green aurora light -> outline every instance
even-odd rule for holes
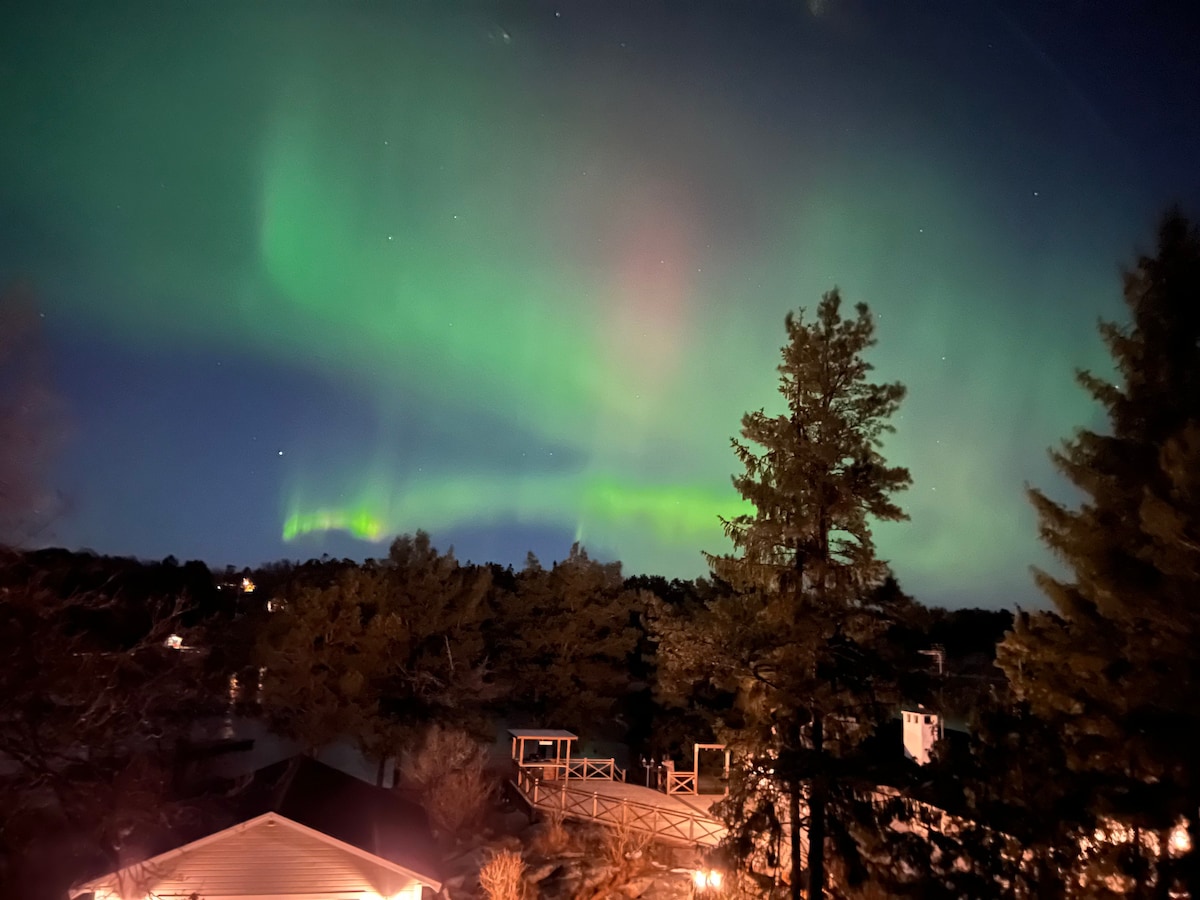
[[[835,285],[879,314],[878,375],[910,388],[886,455],[913,472],[909,524],[880,528],[879,544],[908,588],[942,599],[1025,584],[1025,563],[1040,558],[1021,484],[1050,482],[1042,450],[1091,414],[1071,371],[1104,360],[1090,323],[1117,308],[1116,264],[1142,234],[1143,207],[1093,117],[1067,86],[1040,79],[1005,99],[974,87],[991,69],[949,80],[939,51],[902,53],[882,31],[853,34],[880,52],[845,52],[843,34],[799,8],[787,51],[748,33],[727,42],[688,31],[647,49],[522,5],[352,6],[267,15],[248,5],[221,17],[133,4],[126,13],[83,9],[75,19],[30,14],[0,45],[11,64],[0,158],[5,204],[55,236],[21,261],[45,286],[51,315],[132,352],[234,354],[264,369],[300,369],[370,414],[370,423],[345,436],[307,415],[304,397],[278,397],[298,435],[270,473],[244,476],[273,494],[274,534],[313,550],[329,530],[377,543],[401,531],[526,526],[578,537],[637,571],[692,576],[704,570],[701,552],[726,548],[718,516],[738,513],[729,443],[745,410],[772,405],[783,316]]]

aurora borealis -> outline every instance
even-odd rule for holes
[[[729,440],[745,410],[771,404],[784,315],[835,285],[879,314],[878,374],[910,388],[887,455],[913,471],[909,523],[880,529],[879,543],[906,588],[921,600],[951,604],[1037,604],[1026,566],[1042,559],[1022,485],[1055,483],[1043,450],[1094,414],[1070,378],[1074,367],[1105,364],[1093,323],[1119,310],[1118,266],[1149,241],[1154,217],[1168,201],[1196,198],[1197,126],[1186,123],[1177,59],[1114,65],[1105,42],[1152,40],[1178,27],[1020,4],[820,2],[368,2],[28,5],[0,33],[0,277],[27,277],[40,297],[57,383],[71,412],[70,435],[55,477],[65,506],[45,540],[107,552],[252,563],[282,556],[381,554],[392,534],[423,528],[463,558],[519,563],[526,550],[561,559],[574,538],[633,572],[694,576],[704,571],[700,551],[724,548],[717,514],[736,511]]]

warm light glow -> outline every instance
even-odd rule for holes
[[[1192,843],[1188,831],[1186,822],[1181,822],[1175,826],[1170,835],[1169,842],[1169,849],[1172,855],[1182,855],[1188,853],[1191,849]]]
[[[364,891],[359,894],[358,900],[419,900],[422,892],[422,887],[420,883],[415,883],[393,894],[386,895],[373,891]]]
[[[1133,830],[1121,823],[1113,821],[1108,821],[1101,827],[1096,829],[1094,836],[1097,843],[1125,844],[1133,840]]]
[[[255,592],[256,586],[252,580],[248,577],[244,577],[242,580],[242,584],[241,588],[244,593],[250,593]]]
[[[719,891],[723,883],[723,874],[717,870],[695,870],[692,874],[693,882],[697,891],[703,891],[708,890]]]
[[[165,640],[165,646],[171,649],[179,650],[183,648],[183,640],[181,636],[177,634],[172,634]]]

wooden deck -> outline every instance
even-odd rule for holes
[[[642,786],[612,779],[616,771],[610,761],[573,760],[566,778],[542,779],[542,766],[519,766],[513,785],[531,808],[548,812],[557,812],[568,818],[616,827],[626,827],[652,835],[655,840],[693,846],[716,846],[724,835],[724,826],[711,815],[711,807],[721,796],[668,794]],[[582,772],[595,773],[581,778]]]

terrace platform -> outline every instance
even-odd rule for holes
[[[570,749],[577,737],[569,732],[542,730],[509,730],[513,740],[514,775],[511,784],[530,809],[616,828],[623,827],[651,835],[654,840],[692,846],[716,846],[724,835],[724,826],[711,815],[711,806],[724,796],[690,793],[667,793],[625,781],[625,774],[612,759],[571,758]]]

